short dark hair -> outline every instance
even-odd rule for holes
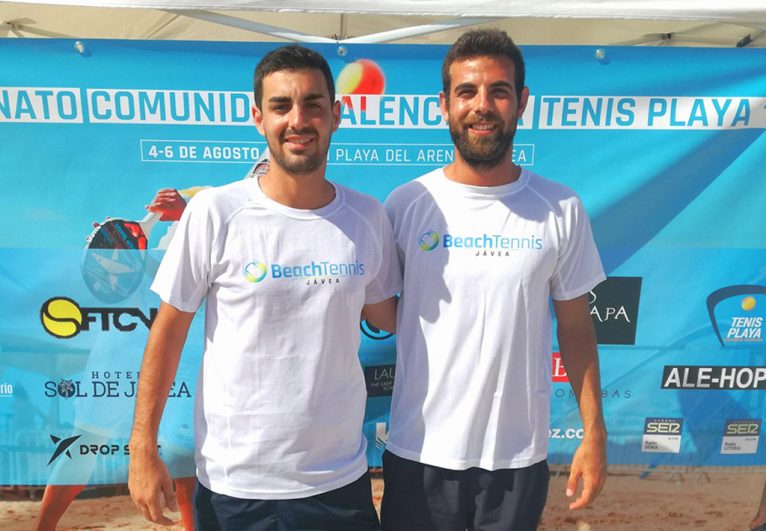
[[[515,77],[514,81],[517,97],[519,97],[525,85],[525,66],[522,53],[506,32],[498,29],[478,29],[463,33],[449,49],[442,66],[442,81],[444,94],[449,97],[451,79],[449,70],[452,64],[456,61],[483,56],[507,57],[515,65]]]
[[[331,103],[335,101],[335,87],[332,73],[326,60],[320,53],[300,45],[290,44],[273,50],[265,55],[255,68],[254,77],[254,95],[256,106],[261,109],[263,93],[263,79],[270,74],[281,71],[317,69],[322,73],[326,81]]]

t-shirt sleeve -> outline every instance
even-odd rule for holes
[[[213,243],[213,225],[210,213],[209,202],[203,194],[198,194],[189,203],[180,219],[152,284],[151,289],[165,302],[182,311],[194,312],[198,309],[210,286],[211,259],[211,251]]]
[[[557,266],[551,281],[551,297],[556,300],[571,300],[586,293],[606,278],[597,248],[595,244],[589,219],[579,198],[573,197],[570,203],[566,205],[562,220],[562,226],[563,236],[558,258]]]
[[[378,232],[377,236],[381,247],[381,262],[376,276],[366,285],[365,304],[374,304],[385,300],[393,296],[401,290],[402,284],[401,271],[398,254],[395,247],[392,228],[389,219],[381,207],[378,217]]]

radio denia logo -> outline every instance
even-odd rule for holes
[[[244,268],[243,272],[244,276],[248,282],[255,283],[259,283],[266,277],[267,273],[267,265],[260,261],[256,260],[247,264]]]
[[[422,234],[419,239],[419,248],[424,251],[430,251],[436,248],[439,243],[439,236],[436,232],[429,230]]]

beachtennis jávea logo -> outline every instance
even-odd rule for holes
[[[243,270],[244,277],[248,282],[255,283],[259,283],[266,277],[267,273],[267,265],[260,261],[256,260],[246,264]]]
[[[523,251],[541,251],[544,247],[543,239],[534,235],[520,236],[507,236],[500,234],[464,234],[446,233],[440,234],[432,230],[427,230],[418,237],[419,250],[431,251],[439,247],[463,250],[467,250],[474,253],[478,256],[511,256],[512,252]]]
[[[432,230],[428,230],[421,235],[418,242],[419,244],[419,249],[425,251],[431,251],[437,247],[439,243],[440,239],[439,234]]]
[[[707,299],[707,307],[713,329],[721,345],[725,347],[737,346],[742,347],[752,347],[756,345],[763,345],[763,331],[766,314],[766,286],[754,285],[735,285],[719,289],[710,294]]]
[[[247,263],[243,268],[243,276],[249,282],[255,284],[262,282],[268,278],[279,281],[301,279],[306,281],[306,285],[335,284],[339,283],[341,278],[350,277],[360,277],[365,275],[365,264],[356,260],[352,262],[337,262],[326,260],[312,260],[307,263],[288,264],[282,263],[273,263],[267,264],[259,260],[254,260]]]

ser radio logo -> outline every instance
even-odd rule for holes
[[[653,417],[649,417],[645,419],[641,451],[652,453],[680,453],[683,419],[679,418]]]
[[[757,453],[759,439],[762,421],[761,419],[730,419],[725,422],[724,431],[721,449],[721,454],[753,454]]]
[[[157,314],[157,308],[151,308],[147,314],[138,308],[94,307],[82,307],[75,301],[66,297],[54,297],[45,301],[40,308],[40,320],[45,331],[56,338],[69,339],[84,331],[91,331],[91,325],[95,325],[103,331],[114,329],[123,332],[131,332],[140,324],[149,330]]]

